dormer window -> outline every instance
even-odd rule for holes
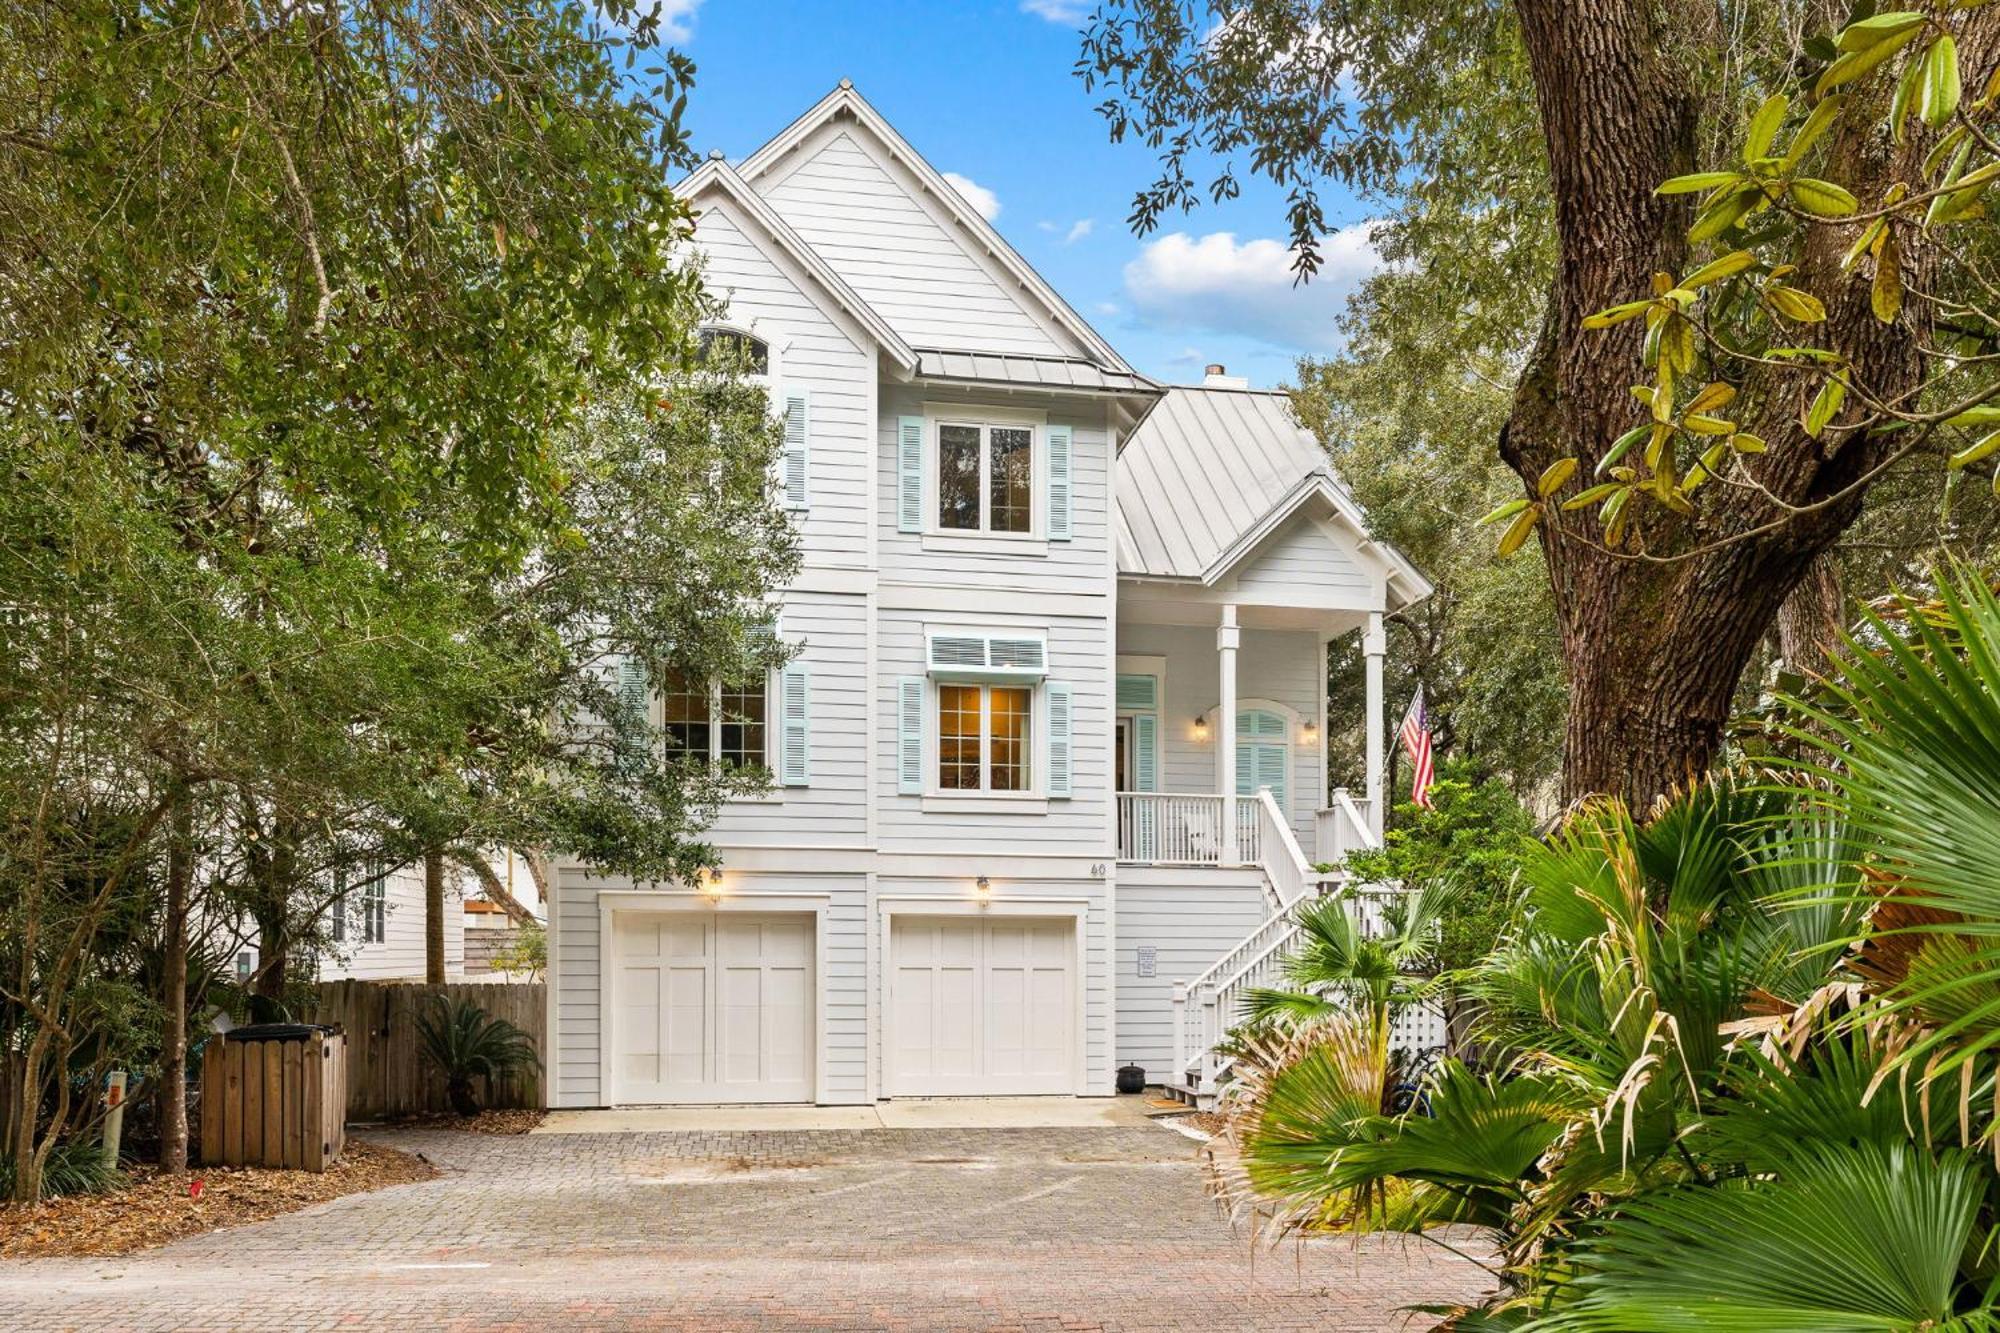
[[[770,374],[769,344],[747,333],[727,328],[705,328],[698,333],[698,357],[705,364],[733,365],[750,375],[763,376]]]

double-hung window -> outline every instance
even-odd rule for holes
[[[977,531],[1026,534],[1034,530],[1035,488],[1035,429],[1031,425],[944,421],[937,423],[934,474],[937,480],[936,525],[944,531]]]
[[[938,789],[946,791],[1027,792],[1033,790],[1034,692],[1033,686],[941,682],[937,687]]]
[[[387,874],[379,862],[369,861],[363,872],[367,877],[361,886],[358,904],[349,883],[349,875],[345,866],[335,870],[335,891],[329,925],[329,937],[336,943],[344,943],[349,939],[350,916],[359,930],[359,942],[363,944],[380,943],[386,939],[386,890]]]

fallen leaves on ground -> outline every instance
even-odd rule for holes
[[[488,1109],[470,1117],[442,1114],[392,1122],[395,1128],[443,1129],[506,1136],[527,1134],[541,1124],[547,1112],[537,1109]]]
[[[259,1221],[345,1195],[434,1178],[438,1170],[418,1157],[350,1137],[339,1162],[325,1172],[256,1168],[193,1167],[183,1176],[168,1176],[148,1167],[131,1170],[127,1185],[103,1194],[71,1196],[34,1205],[0,1205],[0,1258],[115,1256],[208,1231]]]

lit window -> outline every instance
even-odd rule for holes
[[[661,680],[663,747],[668,758],[703,758],[731,769],[766,765],[768,692],[764,682],[728,682],[692,679],[684,674],[670,671]]]
[[[1033,689],[1026,686],[941,684],[937,687],[939,788],[946,791],[1026,792],[1032,789]]]
[[[1032,532],[1034,505],[1034,432],[1032,427],[942,423],[937,427],[937,526],[943,530],[1024,533]]]

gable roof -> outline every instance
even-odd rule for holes
[[[1384,562],[1394,608],[1429,596],[1431,585],[1397,550],[1369,536],[1365,514],[1337,477],[1317,439],[1298,422],[1283,392],[1177,386],[1169,389],[1119,451],[1116,489],[1119,567],[1123,575],[1195,580],[1213,586],[1298,514],[1319,510],[1350,530],[1362,550]]]
[[[843,79],[837,87],[741,164],[740,176],[754,187],[823,126],[844,116],[872,137],[891,159],[907,170],[980,253],[972,256],[996,269],[1037,304],[1047,318],[1084,349],[1090,359],[1111,370],[1130,373],[1132,369],[1106,339],[1087,323],[951,185],[855,90],[850,80]]]
[[[720,158],[710,158],[675,188],[677,194],[693,201],[709,190],[725,195],[764,230],[768,237],[826,291],[836,306],[861,325],[887,355],[907,373],[915,373],[920,362],[914,349],[805,242],[736,171]]]

